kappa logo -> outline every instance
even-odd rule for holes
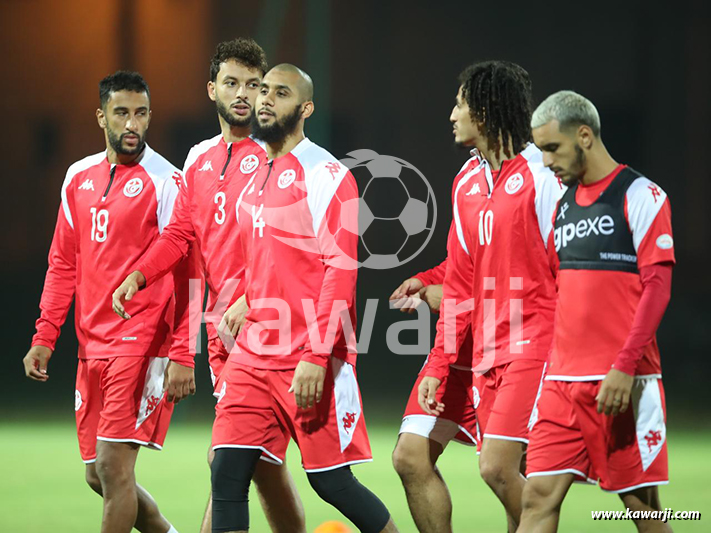
[[[667,234],[662,234],[656,239],[656,243],[657,247],[663,250],[671,249],[673,246],[673,239],[671,235]]]
[[[650,191],[653,197],[655,203],[657,202],[657,198],[661,196],[661,190],[654,184],[647,186]]]
[[[249,174],[253,172],[258,168],[259,164],[259,159],[256,155],[252,154],[243,158],[240,164],[240,171],[244,174]]]
[[[477,181],[472,187],[470,191],[466,193],[466,196],[470,196],[476,194],[481,194],[481,188],[479,183]]]
[[[331,162],[327,164],[326,165],[326,169],[328,170],[331,175],[333,179],[336,179],[336,174],[340,171],[341,167],[339,163],[337,162]]]
[[[472,399],[474,408],[477,409],[480,403],[481,397],[480,399],[480,394],[477,387],[473,385],[472,390]]]
[[[176,185],[179,190],[183,184],[183,179],[180,173],[176,171],[176,172],[173,173],[172,178]]]
[[[82,397],[80,392],[79,390],[75,390],[75,411],[78,411],[81,407],[83,403]]]
[[[614,220],[609,214],[591,219],[582,219],[575,223],[568,223],[555,229],[554,234],[554,242],[556,251],[566,247],[568,243],[577,238],[581,239],[586,238],[592,234],[599,235],[611,235],[614,231]]]
[[[524,179],[521,173],[516,173],[508,178],[505,185],[505,190],[508,194],[512,195],[520,190],[524,183]]]
[[[87,179],[77,188],[80,190],[89,190],[94,191],[95,189],[94,190],[93,180],[89,179]]]
[[[211,160],[207,160],[203,165],[198,171],[201,172],[209,171],[213,171],[213,166],[212,168]]]
[[[280,189],[285,189],[289,186],[295,181],[296,177],[296,172],[291,169],[287,169],[280,174],[277,184]]]
[[[557,217],[556,220],[565,220],[565,214],[568,209],[569,209],[569,205],[566,201],[561,207],[560,212]]]
[[[133,178],[127,182],[123,190],[124,195],[130,198],[135,197],[140,194],[143,189],[143,182],[141,178],[137,177]]]
[[[147,399],[146,406],[146,417],[148,417],[156,408],[159,404],[162,398],[152,395]]]
[[[356,414],[351,412],[346,412],[345,416],[342,419],[344,429],[348,434],[348,431],[352,426],[355,421],[356,418]]]
[[[653,448],[660,444],[663,441],[661,431],[657,430],[650,430],[648,434],[643,437],[647,443],[650,453],[652,452]]]

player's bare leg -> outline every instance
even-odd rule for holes
[[[647,512],[663,510],[659,497],[657,485],[638,489],[628,492],[619,494],[626,508],[630,509],[630,512],[640,511]],[[672,528],[668,524],[658,520],[636,520],[634,521],[638,531],[642,533],[665,533],[672,532]]]
[[[169,522],[163,517],[151,495],[142,487],[138,484],[136,484],[137,497],[138,501],[138,508],[135,528],[141,532],[162,531],[167,531],[170,526]],[[88,485],[99,495],[103,497],[101,482],[99,478],[94,464],[86,464],[86,480]]]
[[[170,524],[161,514],[155,502],[148,492],[136,484],[134,471],[139,445],[132,443],[120,443],[97,441],[97,460],[95,465],[87,465],[87,481],[89,481],[89,466],[95,466],[95,473],[100,482],[100,487],[95,487],[94,478],[90,484],[93,489],[100,488],[104,501],[104,509],[101,533],[115,533],[130,532],[133,527],[144,533],[165,533],[171,528]]]
[[[551,476],[537,476],[529,478],[523,491],[521,521],[516,533],[552,533],[557,531],[560,515],[560,511],[563,500],[574,480],[574,474],[563,474]]]
[[[306,533],[305,514],[302,502],[292,477],[285,465],[278,466],[260,460],[256,467],[253,480],[256,486],[261,505],[271,529],[274,533]],[[212,533],[212,500],[210,492],[206,509],[199,533]],[[214,452],[210,446],[208,453],[208,463],[211,467],[214,456]]]
[[[400,477],[404,487],[410,511],[418,530],[422,533],[446,533],[451,532],[452,503],[448,489],[439,471],[436,467],[436,461],[442,453],[444,448],[440,443],[419,435],[408,433],[401,433],[392,457],[394,467]]]
[[[521,502],[522,494],[526,481],[520,470],[525,445],[521,442],[492,438],[484,438],[479,463],[481,476],[505,507],[510,532],[514,532],[520,521],[521,515]]]

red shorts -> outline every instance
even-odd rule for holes
[[[229,356],[229,353],[219,336],[213,338],[209,338],[207,343],[208,357],[208,364],[212,381],[213,387],[215,386],[217,382]]]
[[[168,359],[163,357],[122,356],[104,359],[79,359],[75,395],[75,404],[77,431],[81,456],[85,464],[96,461],[96,440],[115,442],[132,442],[156,449],[161,449],[167,433],[174,405],[164,400],[163,387],[164,374]]]
[[[354,366],[333,357],[327,370],[322,400],[310,409],[297,409],[293,393],[288,393],[295,370],[263,370],[231,362],[227,364],[217,384],[218,400],[212,438],[213,448],[258,448],[275,463],[283,464],[290,436],[301,450],[303,468],[308,472],[324,471],[351,464],[372,461],[372,456],[362,411],[362,406]]]
[[[632,393],[632,401],[626,412],[614,417],[597,413],[596,396],[602,381],[569,382],[546,380],[538,406],[539,417],[531,432],[531,441],[528,449],[527,477],[573,473],[578,481],[599,481],[602,489],[612,492],[624,492],[641,487],[668,483],[668,468],[665,421],[666,417],[664,393],[661,380],[653,378],[636,378]]]
[[[418,401],[418,388],[424,376],[420,375],[414,385],[407,404],[400,429],[400,433],[409,433],[418,435],[435,441],[446,447],[449,441],[454,440],[469,445],[477,445],[476,407],[472,389],[474,373],[472,371],[450,368],[450,372],[438,389],[436,396],[437,401],[444,403],[445,409],[441,415],[437,416],[429,415],[422,410]]]
[[[517,360],[492,368],[484,374],[475,374],[473,391],[476,405],[479,430],[482,439],[493,438],[528,443],[528,435],[535,419],[535,408],[536,400],[541,391],[546,365],[544,361],[528,360]]]

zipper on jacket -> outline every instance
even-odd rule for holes
[[[273,166],[273,160],[268,162],[269,169],[268,172],[267,176],[264,181],[262,185],[258,194],[260,197],[262,194],[265,186],[270,176]]]
[[[224,180],[225,174],[231,159],[233,143],[230,143],[228,147],[227,154],[227,159],[221,172],[219,180],[221,181]]]
[[[116,170],[117,165],[113,164],[111,168],[110,173],[110,178],[108,184],[102,197],[102,203],[106,198],[109,192],[113,182]]]

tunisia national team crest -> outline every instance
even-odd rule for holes
[[[291,185],[295,181],[296,177],[296,172],[291,169],[287,169],[281,173],[278,179],[278,183],[277,184],[280,189],[285,189]]]
[[[259,159],[256,155],[252,154],[251,155],[245,156],[242,160],[240,164],[240,171],[244,174],[250,174],[256,170],[259,165]]]
[[[505,185],[505,189],[506,193],[510,194],[514,194],[520,190],[523,185],[524,181],[522,174],[516,173],[508,178]]]
[[[133,178],[127,182],[123,190],[124,195],[130,198],[135,197],[142,192],[143,188],[143,181],[138,177]]]

